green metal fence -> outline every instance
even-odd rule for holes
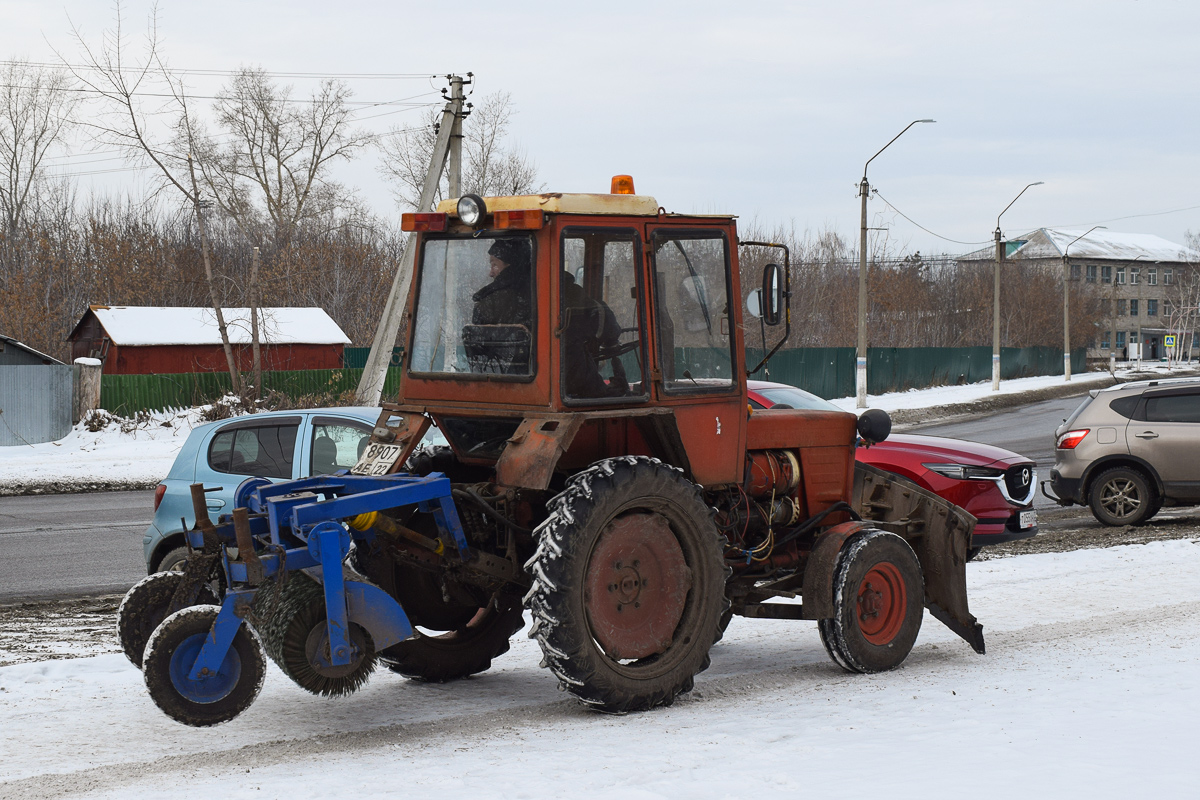
[[[343,352],[343,367],[354,369],[361,369],[365,368],[371,347],[344,347]],[[400,367],[404,350],[403,347],[394,347],[388,367]]]
[[[214,401],[230,391],[231,383],[228,373],[198,373],[149,375],[102,375],[100,406],[110,412],[127,416],[139,410],[155,410],[190,407]],[[263,372],[263,393],[275,390],[295,399],[308,395],[338,394],[356,389],[363,369],[340,369],[336,370],[304,370]],[[400,369],[390,368],[385,380],[384,395],[396,395],[400,381]]]
[[[967,348],[869,348],[868,353],[868,393],[876,394],[931,386],[981,382],[991,379],[991,347]],[[228,373],[202,373],[159,375],[106,375],[102,376],[101,408],[127,416],[137,411],[189,407],[214,401],[231,389]],[[855,391],[855,349],[847,348],[800,348],[779,351],[769,362],[769,375],[761,370],[752,377],[796,385],[826,399],[852,396]],[[275,390],[295,399],[308,395],[337,394],[357,388],[363,368],[263,372],[263,391]],[[1006,380],[1029,376],[1062,374],[1062,351],[1051,347],[1001,348],[1001,377]],[[726,374],[730,365],[711,350],[679,348],[676,355],[678,373],[686,368],[707,375]],[[395,396],[399,386],[401,369],[390,367],[385,381],[384,397]],[[1082,373],[1086,367],[1086,349],[1080,348],[1072,353],[1072,372]],[[347,363],[359,358],[364,362],[369,348],[346,348]],[[758,348],[747,348],[747,364],[756,365],[764,353]],[[393,362],[398,361],[400,348],[394,349]]]

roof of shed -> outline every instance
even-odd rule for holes
[[[7,345],[28,353],[48,363],[56,365],[61,365],[65,363],[57,359],[33,348],[16,339],[4,335],[0,335],[0,341],[2,341]]]
[[[153,307],[97,306],[88,309],[95,315],[114,344],[121,346],[140,345],[219,345],[221,341],[214,311],[211,307]],[[329,315],[321,308],[270,307],[259,309],[260,341],[265,344],[347,344],[351,341]],[[251,344],[250,310],[246,308],[223,308],[223,313],[230,342],[234,344]]]

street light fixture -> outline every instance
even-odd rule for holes
[[[867,178],[867,169],[870,163],[914,125],[920,123],[935,123],[934,119],[918,119],[910,123],[866,162],[860,186],[861,208],[859,292],[858,296],[858,336],[856,356],[856,408],[866,408],[867,382],[866,362],[867,358],[866,315],[867,303],[867,288],[866,284],[867,266],[867,202],[870,188]]]
[[[1071,378],[1069,322],[1069,247],[1096,229],[1108,229],[1104,225],[1096,225],[1067,244],[1063,252],[1063,304],[1064,326],[1064,370],[1065,382],[1069,382]]]
[[[1000,219],[1031,186],[1043,185],[1044,182],[1039,181],[1027,185],[1005,208],[998,216],[995,232],[996,254],[994,273],[994,307],[993,336],[992,375],[992,391],[999,391],[1000,387],[1000,289],[1000,267],[1005,255],[1005,245],[1000,227]]]

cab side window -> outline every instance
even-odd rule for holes
[[[291,478],[298,424],[254,427],[244,427],[221,431],[213,439],[209,447],[208,464],[214,471],[240,475],[276,478]]]
[[[314,423],[309,474],[313,476],[331,474],[339,470],[352,468],[358,461],[366,447],[372,432],[370,427],[363,425],[357,425],[348,421],[317,418]]]
[[[729,298],[727,281],[728,245],[723,234],[710,232],[679,232],[658,230],[653,237],[656,321],[664,389],[669,392],[724,391],[733,385],[733,361]]]
[[[636,237],[632,231],[567,229],[562,240],[562,271],[560,275],[560,329],[563,396],[568,399],[645,399],[646,393],[643,378],[643,354],[639,305],[638,256]]]

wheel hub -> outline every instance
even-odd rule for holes
[[[609,657],[616,659],[640,659],[666,651],[681,620],[692,581],[692,575],[676,537],[665,517],[657,513],[635,512],[623,515],[609,523],[601,533],[589,561],[585,581],[584,600],[593,636]]]
[[[857,594],[857,612],[859,627],[865,639],[872,644],[881,646],[890,643],[900,631],[907,607],[906,589],[898,568],[890,562],[880,562],[872,567],[863,578]]]

